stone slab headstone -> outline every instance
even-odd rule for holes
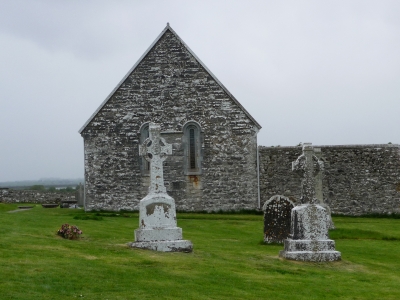
[[[329,261],[336,261],[341,259],[341,253],[335,250],[335,242],[329,238],[328,234],[329,224],[329,216],[327,210],[319,204],[318,200],[315,196],[315,183],[314,179],[315,175],[323,169],[323,163],[314,155],[313,146],[309,143],[303,144],[303,153],[296,161],[291,164],[294,171],[302,171],[304,175],[302,186],[301,205],[294,207],[291,213],[291,223],[290,238],[284,240],[284,250],[280,251],[279,255],[283,258],[300,261],[322,262]]]
[[[269,243],[283,243],[285,239],[289,237],[290,232],[291,216],[291,212],[294,207],[294,203],[287,198],[287,197],[279,195],[275,195],[265,202],[262,209],[264,213],[264,242]]]
[[[182,239],[182,229],[177,227],[175,203],[174,199],[167,194],[163,176],[163,162],[168,156],[172,154],[172,145],[166,143],[164,139],[160,137],[160,126],[151,122],[149,125],[149,136],[139,148],[140,155],[144,156],[146,160],[150,162],[150,183],[148,195],[140,201],[139,208],[139,229],[135,230],[135,242],[129,243],[131,247],[167,252],[191,252],[193,247],[191,241]]]

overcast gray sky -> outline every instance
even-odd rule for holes
[[[400,93],[400,1],[337,0],[315,1],[232,1],[207,0],[191,1],[112,1],[0,0],[0,181],[35,179],[46,177],[72,178],[83,177],[83,140],[77,132],[169,22],[175,31],[262,126],[259,136],[259,145],[295,146],[300,142],[311,142],[316,145],[400,143],[399,129]]]

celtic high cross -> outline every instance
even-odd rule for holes
[[[314,155],[314,151],[313,147],[311,143],[303,143],[303,154],[298,157],[296,161],[292,162],[292,170],[297,172],[303,175],[302,186],[302,194],[300,200],[302,204],[312,203],[313,204],[319,204],[320,201],[315,197],[315,176],[320,173],[324,169],[324,165],[322,161],[318,159],[318,157]]]
[[[164,185],[163,172],[163,162],[167,157],[167,155],[172,155],[172,145],[166,143],[165,139],[160,137],[160,125],[153,123],[149,123],[149,137],[144,141],[142,145],[139,145],[139,154],[145,158],[150,164],[150,180],[149,193],[166,193],[166,189]]]

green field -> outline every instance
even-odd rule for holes
[[[18,205],[0,204],[0,269],[0,299],[190,299],[400,299],[400,219],[333,217],[337,230],[330,232],[331,237],[336,240],[336,249],[342,252],[342,261],[333,263],[307,263],[282,260],[277,255],[284,248],[280,245],[263,245],[263,224],[261,215],[230,214],[192,214],[178,213],[178,226],[183,227],[184,239],[190,239],[194,245],[193,253],[165,253],[127,248],[126,243],[133,241],[133,232],[138,226],[138,214],[104,214],[98,217],[94,213],[86,214],[81,210],[65,209],[45,209],[38,205],[27,211],[11,213]],[[76,225],[84,232],[80,240],[65,240],[55,234],[63,222]]]

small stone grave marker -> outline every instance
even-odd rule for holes
[[[31,209],[34,207],[32,206],[18,206],[19,209]]]
[[[294,207],[294,203],[287,198],[287,197],[279,195],[275,195],[265,202],[263,206],[264,218],[264,242],[269,243],[283,243],[284,240],[288,238],[290,233],[291,211]]]
[[[70,208],[72,205],[74,208],[77,203],[77,200],[65,199],[67,200],[61,200],[60,203],[60,207],[63,208]]]
[[[49,204],[42,204],[42,207],[45,208],[55,208],[59,206],[59,204],[53,203]]]

